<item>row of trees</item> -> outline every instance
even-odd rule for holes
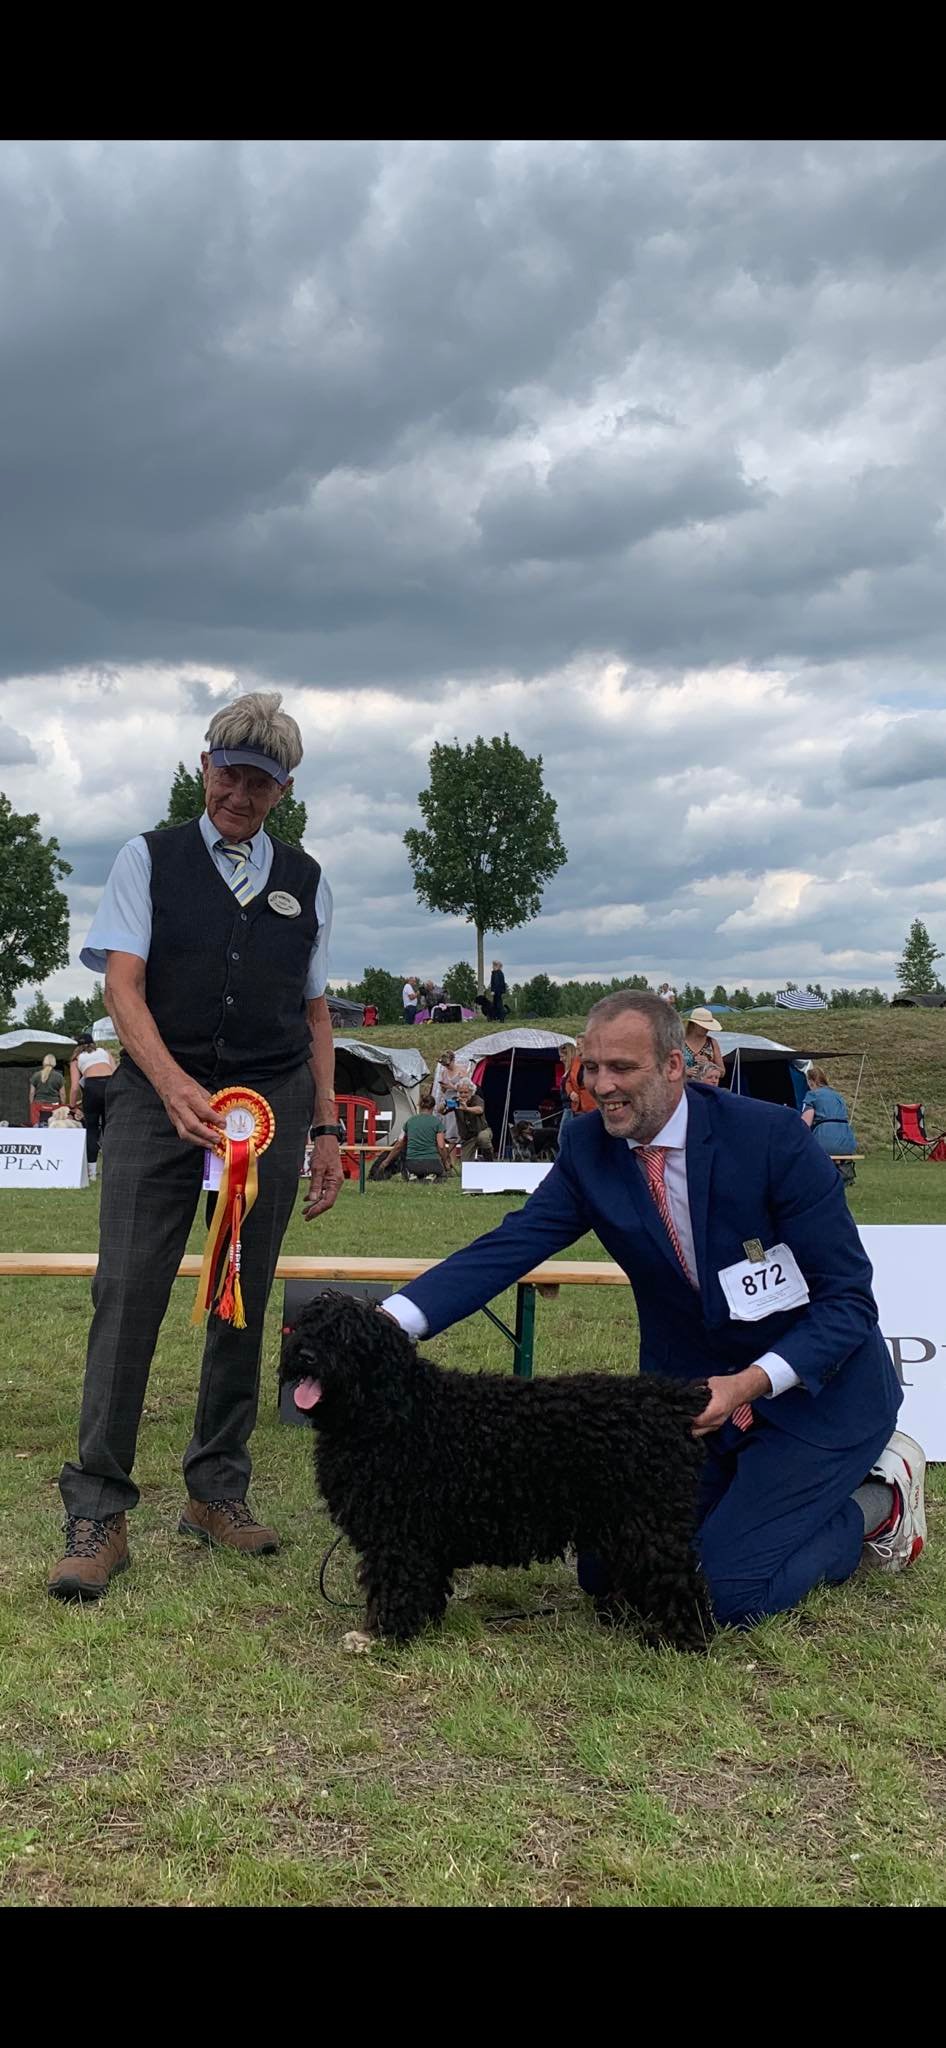
[[[417,796],[424,827],[406,831],[404,841],[418,899],[435,913],[468,917],[476,932],[476,972],[467,961],[458,963],[443,980],[453,998],[470,1003],[484,984],[484,935],[515,930],[539,914],[544,886],[566,861],[554,800],[544,788],[542,756],[529,757],[505,735],[464,745],[435,743],[429,757],[429,786]],[[54,838],[42,838],[37,814],[15,814],[8,799],[0,792],[0,1024],[8,1025],[13,997],[25,981],[40,981],[68,961],[68,907],[60,883],[71,871]],[[647,986],[639,976],[611,984],[557,983],[542,974],[512,991],[512,1008],[531,1015],[577,1014],[609,986]],[[943,990],[935,966],[943,956],[918,918],[912,924],[898,968],[899,987],[914,994]],[[161,828],[199,817],[205,801],[201,773],[178,762]],[[383,1022],[400,1016],[400,978],[370,967],[357,985],[361,999],[375,1001]],[[684,1005],[723,1001],[738,1009],[770,1006],[775,994],[717,985],[709,994],[689,982],[680,997]],[[289,793],[269,815],[266,828],[276,837],[301,846],[307,825],[306,806]],[[879,989],[836,989],[827,998],[834,1007],[865,1006],[885,1001]],[[70,1029],[95,1006],[94,997],[67,1005]],[[24,1017],[38,1029],[37,999],[43,1016],[49,1007],[38,997]]]
[[[510,987],[506,1005],[511,1015],[525,1018],[579,1017],[605,995],[627,987],[645,990],[653,987],[643,975],[624,975],[605,981],[557,981],[543,973]],[[352,1001],[375,1004],[380,1024],[400,1023],[402,977],[379,967],[368,967],[360,980],[336,991]],[[774,1007],[775,993],[769,990],[753,996],[744,987],[729,989],[719,982],[709,992],[699,984],[687,982],[676,998],[680,1012],[709,1003],[726,1005],[737,1011]],[[885,1005],[889,1000],[878,988],[832,989],[828,995],[819,984],[808,984],[808,992],[824,997],[832,1008],[869,1008]],[[445,973],[442,985],[447,998],[474,1007],[478,991],[470,963],[462,960]],[[789,990],[798,985],[787,982]]]
[[[66,1001],[60,1012],[56,1013],[41,990],[35,991],[32,1000],[23,1012],[22,1023],[33,1030],[56,1032],[73,1039],[91,1029],[93,1024],[105,1014],[104,990],[101,982],[96,981],[88,998],[73,997]]]

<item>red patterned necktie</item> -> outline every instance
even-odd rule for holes
[[[665,1185],[666,1147],[648,1145],[635,1148],[643,1165],[649,1189],[674,1251],[690,1285],[694,1284],[673,1218]],[[751,1404],[743,1403],[733,1414],[731,1420],[742,1431],[751,1427],[754,1420]]]

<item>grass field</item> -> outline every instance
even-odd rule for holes
[[[188,1328],[191,1284],[177,1286],[156,1361],[140,1442],[141,1506],[132,1523],[134,1566],[98,1608],[62,1608],[45,1598],[44,1574],[58,1547],[58,1465],[72,1449],[89,1310],[84,1282],[4,1282],[0,1291],[0,1497],[0,1897],[7,1903],[946,1904],[946,1854],[940,1817],[946,1786],[946,1573],[940,1540],[946,1483],[934,1474],[930,1546],[919,1568],[898,1582],[866,1575],[747,1635],[718,1638],[706,1660],[642,1650],[633,1641],[596,1633],[567,1570],[470,1574],[440,1631],[408,1650],[351,1661],[338,1648],[351,1617],[320,1602],[316,1576],[330,1527],[314,1505],[307,1432],[280,1428],[273,1412],[279,1305],[269,1319],[253,1498],[286,1539],[279,1557],[250,1563],[204,1551],[175,1533],[182,1493],[178,1461],[190,1431],[200,1338]],[[313,1229],[294,1219],[286,1249],[427,1256],[448,1251],[499,1219],[504,1203],[465,1197],[448,1187],[346,1187],[333,1213]],[[542,1370],[623,1369],[634,1355],[633,1302],[624,1290],[576,1290],[539,1305],[537,1363]],[[26,1249],[95,1247],[98,1195],[96,1191],[3,1196],[3,1244]],[[876,1157],[862,1165],[851,1206],[862,1221],[943,1221],[946,1173]],[[481,1317],[431,1347],[441,1361],[508,1370],[508,1346]],[[930,1022],[946,1037],[946,1016],[912,1022],[910,1093],[943,1086]],[[552,1603],[554,1617],[496,1626],[505,1612]],[[339,1552],[330,1590],[351,1598],[351,1568]]]
[[[890,1152],[890,1103],[921,1100],[925,1105],[928,1131],[932,1137],[946,1128],[946,1012],[889,1008],[879,1010],[791,1013],[774,1009],[729,1014],[720,1019],[720,1028],[762,1035],[807,1054],[825,1056],[831,1081],[852,1104],[861,1066],[861,1056],[866,1054],[855,1118],[858,1138],[864,1148]],[[475,1022],[442,1028],[386,1026],[352,1035],[397,1046],[420,1045],[431,1068],[440,1045],[454,1048],[493,1029]],[[584,1018],[559,1018],[533,1021],[538,1027],[573,1035],[584,1026]],[[504,1028],[517,1024],[512,1017]]]

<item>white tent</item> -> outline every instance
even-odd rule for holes
[[[400,1136],[407,1118],[417,1112],[419,1087],[430,1071],[421,1053],[415,1048],[391,1048],[335,1034],[335,1094],[368,1096],[374,1103],[377,1111],[392,1120],[385,1128],[392,1141]]]
[[[52,1053],[63,1073],[76,1045],[74,1039],[60,1034],[25,1027],[0,1035],[0,1122],[24,1127],[29,1121],[29,1075],[41,1066],[44,1055]]]
[[[569,1034],[526,1027],[517,1027],[509,1030],[491,1033],[469,1042],[457,1050],[456,1057],[464,1060],[469,1059],[474,1063],[480,1059],[494,1056],[510,1050],[550,1050],[562,1044],[572,1045],[575,1041]]]
[[[22,1028],[0,1035],[0,1064],[29,1065],[39,1066],[47,1053],[53,1052],[58,1059],[71,1056],[75,1046],[75,1038],[63,1034],[28,1028]]]
[[[469,1042],[457,1050],[457,1058],[471,1061],[474,1068],[479,1061],[495,1062],[502,1067],[508,1055],[508,1071],[500,1115],[499,1101],[488,1086],[483,1090],[486,1112],[497,1146],[498,1158],[504,1158],[510,1116],[517,1106],[513,1101],[514,1079],[518,1056],[521,1070],[529,1062],[548,1068],[549,1058],[562,1046],[572,1046],[575,1042],[570,1034],[528,1027],[518,1027],[491,1033]],[[519,1083],[529,1077],[520,1072]],[[536,1059],[536,1055],[545,1055],[545,1062]]]
[[[95,1020],[91,1026],[91,1035],[95,1044],[118,1043],[118,1033],[111,1018],[106,1015]]]

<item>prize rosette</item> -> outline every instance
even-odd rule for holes
[[[258,1197],[258,1159],[271,1143],[275,1130],[275,1118],[269,1103],[256,1091],[240,1086],[229,1086],[211,1096],[211,1107],[226,1118],[215,1149],[225,1162],[208,1234],[191,1322],[198,1326],[209,1308],[219,1318],[240,1329],[247,1327],[240,1281],[241,1225]]]

